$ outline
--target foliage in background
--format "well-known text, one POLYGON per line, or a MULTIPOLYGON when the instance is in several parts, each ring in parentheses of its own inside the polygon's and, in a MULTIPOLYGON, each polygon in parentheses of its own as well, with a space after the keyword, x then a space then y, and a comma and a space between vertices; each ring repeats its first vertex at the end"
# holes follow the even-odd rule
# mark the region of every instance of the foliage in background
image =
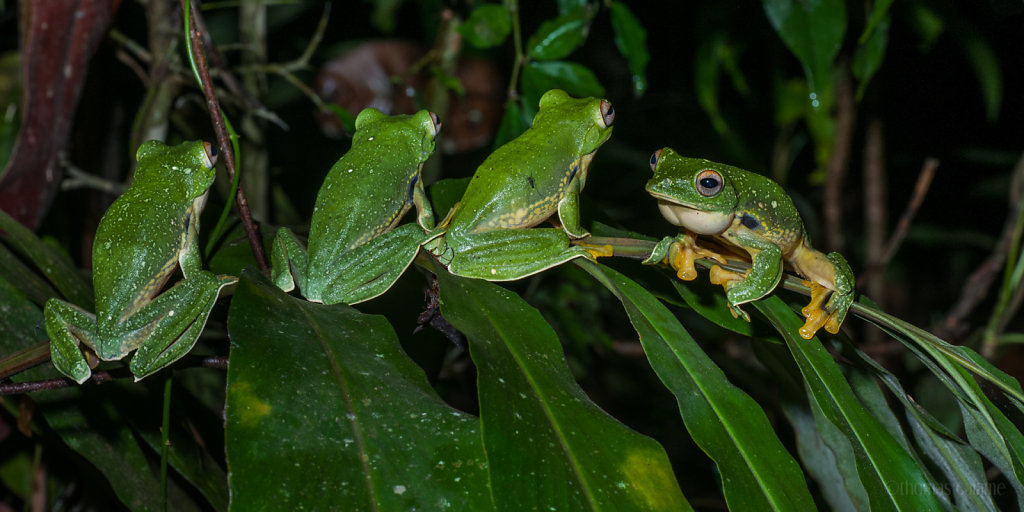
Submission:
MULTIPOLYGON (((1024 510, 1024 454, 1020 307, 1024 289, 1024 167, 1020 158, 1021 95, 1002 94, 1024 86, 1024 71, 1013 67, 1024 10, 1005 2, 973 9, 916 1, 764 0, 761 7, 662 5, 617 1, 459 3, 379 1, 338 5, 208 5, 199 20, 220 105, 237 124, 241 180, 264 237, 278 225, 303 226, 320 182, 347 143, 325 137, 310 112, 331 117, 345 108, 317 96, 313 68, 367 40, 395 36, 426 47, 411 67, 428 77, 414 88, 412 75, 391 73, 396 90, 411 90, 415 105, 446 113, 474 98, 457 71, 460 57, 482 58, 502 71, 496 103, 502 114, 488 143, 476 150, 432 157, 440 179, 429 188, 435 212, 447 212, 486 153, 526 129, 542 93, 552 88, 611 99, 617 111, 615 134, 593 162, 582 211, 595 235, 649 238, 673 233, 643 190, 650 152, 662 146, 767 173, 791 190, 818 247, 842 250, 857 270, 863 296, 840 335, 805 341, 795 335, 804 296, 782 291, 756 303, 753 323, 735 320, 703 271, 693 284, 625 259, 570 265, 506 286, 452 277, 426 258, 383 297, 357 307, 315 305, 280 292, 261 276, 236 217, 223 238, 209 233, 231 193, 224 175, 203 223, 211 270, 243 277, 233 294, 216 310, 194 355, 156 376, 132 384, 120 363, 98 368, 106 382, 2 397, 0 501, 17 506, 36 499, 108 509, 116 502, 131 510, 251 510, 255 508, 486 510, 674 510, 934 509, 1024 510), (429 273, 438 274, 440 313, 468 339, 468 354, 429 328, 414 334, 429 273), (929 191, 922 166, 929 155, 943 160, 929 191)), ((123 4, 90 66, 64 167, 78 181, 77 168, 123 182, 138 140, 214 138, 204 100, 186 64, 178 3, 152 1, 123 4)), ((77 189, 60 193, 37 235, 0 215, 0 372, 8 388, 58 377, 49 363, 25 371, 46 341, 41 306, 54 295, 90 309, 89 244, 111 195, 77 189)), ((8 162, 24 112, 14 50, 0 57, 0 162, 8 162)), ((2 49, 14 48, 17 15, 8 5, 0 19, 2 49)), ((447 118, 441 137, 455 137, 453 118, 447 118)))

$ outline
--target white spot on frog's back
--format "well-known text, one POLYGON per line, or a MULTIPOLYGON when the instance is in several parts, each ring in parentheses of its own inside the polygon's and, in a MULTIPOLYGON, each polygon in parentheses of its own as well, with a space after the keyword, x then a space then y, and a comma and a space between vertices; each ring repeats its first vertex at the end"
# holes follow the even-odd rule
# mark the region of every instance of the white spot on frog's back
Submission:
POLYGON ((393 488, 393 492, 397 495, 401 495, 405 493, 407 489, 404 485, 395 485, 393 488))
POLYGON ((772 208, 777 208, 778 206, 778 205, 777 201, 773 200, 771 203, 772 208))

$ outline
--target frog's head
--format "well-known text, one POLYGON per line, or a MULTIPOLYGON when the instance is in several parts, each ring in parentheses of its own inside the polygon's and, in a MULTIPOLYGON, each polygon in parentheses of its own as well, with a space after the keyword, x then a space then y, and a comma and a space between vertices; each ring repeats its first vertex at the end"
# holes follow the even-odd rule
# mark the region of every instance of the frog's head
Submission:
POLYGON ((578 147, 578 156, 582 156, 595 152, 611 135, 615 112, 610 101, 591 97, 579 99, 570 97, 565 91, 554 89, 545 93, 540 100, 538 113, 534 118, 532 130, 549 131, 552 135, 561 134, 571 136, 574 146, 578 147))
POLYGON ((360 112, 355 121, 356 131, 352 142, 380 140, 385 142, 391 152, 411 152, 408 156, 411 160, 420 163, 425 162, 434 150, 436 137, 441 127, 441 122, 434 112, 421 110, 412 115, 387 115, 374 108, 366 108, 360 112))
POLYGON ((159 141, 151 140, 143 143, 137 151, 137 165, 133 181, 143 179, 156 181, 171 180, 184 184, 192 198, 197 198, 205 194, 214 181, 215 173, 214 169, 218 153, 216 147, 205 141, 186 142, 175 146, 168 146, 159 141))
POLYGON ((725 230, 732 222, 737 203, 736 190, 729 181, 729 167, 702 159, 681 157, 673 149, 665 147, 652 154, 650 164, 655 176, 646 185, 647 192, 657 199, 661 213, 672 224, 683 227, 700 234, 718 234, 725 230))

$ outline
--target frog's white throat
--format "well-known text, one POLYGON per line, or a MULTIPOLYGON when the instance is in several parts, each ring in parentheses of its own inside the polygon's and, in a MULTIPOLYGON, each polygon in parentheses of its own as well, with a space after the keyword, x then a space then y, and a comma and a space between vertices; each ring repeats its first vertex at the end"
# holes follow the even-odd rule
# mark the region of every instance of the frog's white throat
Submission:
POLYGON ((683 227, 698 234, 715 235, 722 233, 730 226, 735 214, 699 210, 663 200, 659 200, 658 205, 663 216, 672 224, 683 227))

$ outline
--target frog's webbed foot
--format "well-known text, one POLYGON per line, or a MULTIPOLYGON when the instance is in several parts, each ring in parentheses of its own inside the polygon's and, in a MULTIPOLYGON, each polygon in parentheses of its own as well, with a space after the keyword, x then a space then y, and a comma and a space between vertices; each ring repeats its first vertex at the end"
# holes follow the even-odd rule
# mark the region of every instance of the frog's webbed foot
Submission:
POLYGON ((722 264, 726 264, 726 259, 720 254, 697 244, 695 235, 688 232, 676 237, 666 237, 659 242, 648 259, 643 262, 647 264, 667 264, 675 270, 678 278, 685 281, 693 281, 697 275, 694 261, 701 258, 714 260, 722 264))
MULTIPOLYGON (((717 285, 721 285, 728 295, 729 289, 737 283, 742 281, 747 278, 747 273, 742 273, 724 269, 718 265, 713 265, 710 270, 710 283, 717 285)), ((742 310, 738 304, 733 304, 730 300, 729 308, 734 318, 741 318, 748 322, 750 321, 749 314, 742 310)))
POLYGON ((811 339, 820 328, 824 327, 827 332, 837 334, 853 301, 853 274, 848 264, 840 254, 834 252, 827 255, 835 270, 835 290, 826 287, 812 281, 803 281, 811 289, 811 300, 801 311, 805 318, 805 323, 799 330, 800 335, 805 339, 811 339))
POLYGON ((575 241, 571 241, 572 245, 578 246, 585 250, 594 260, 601 257, 610 257, 614 255, 614 247, 609 244, 591 244, 584 241, 575 241))

